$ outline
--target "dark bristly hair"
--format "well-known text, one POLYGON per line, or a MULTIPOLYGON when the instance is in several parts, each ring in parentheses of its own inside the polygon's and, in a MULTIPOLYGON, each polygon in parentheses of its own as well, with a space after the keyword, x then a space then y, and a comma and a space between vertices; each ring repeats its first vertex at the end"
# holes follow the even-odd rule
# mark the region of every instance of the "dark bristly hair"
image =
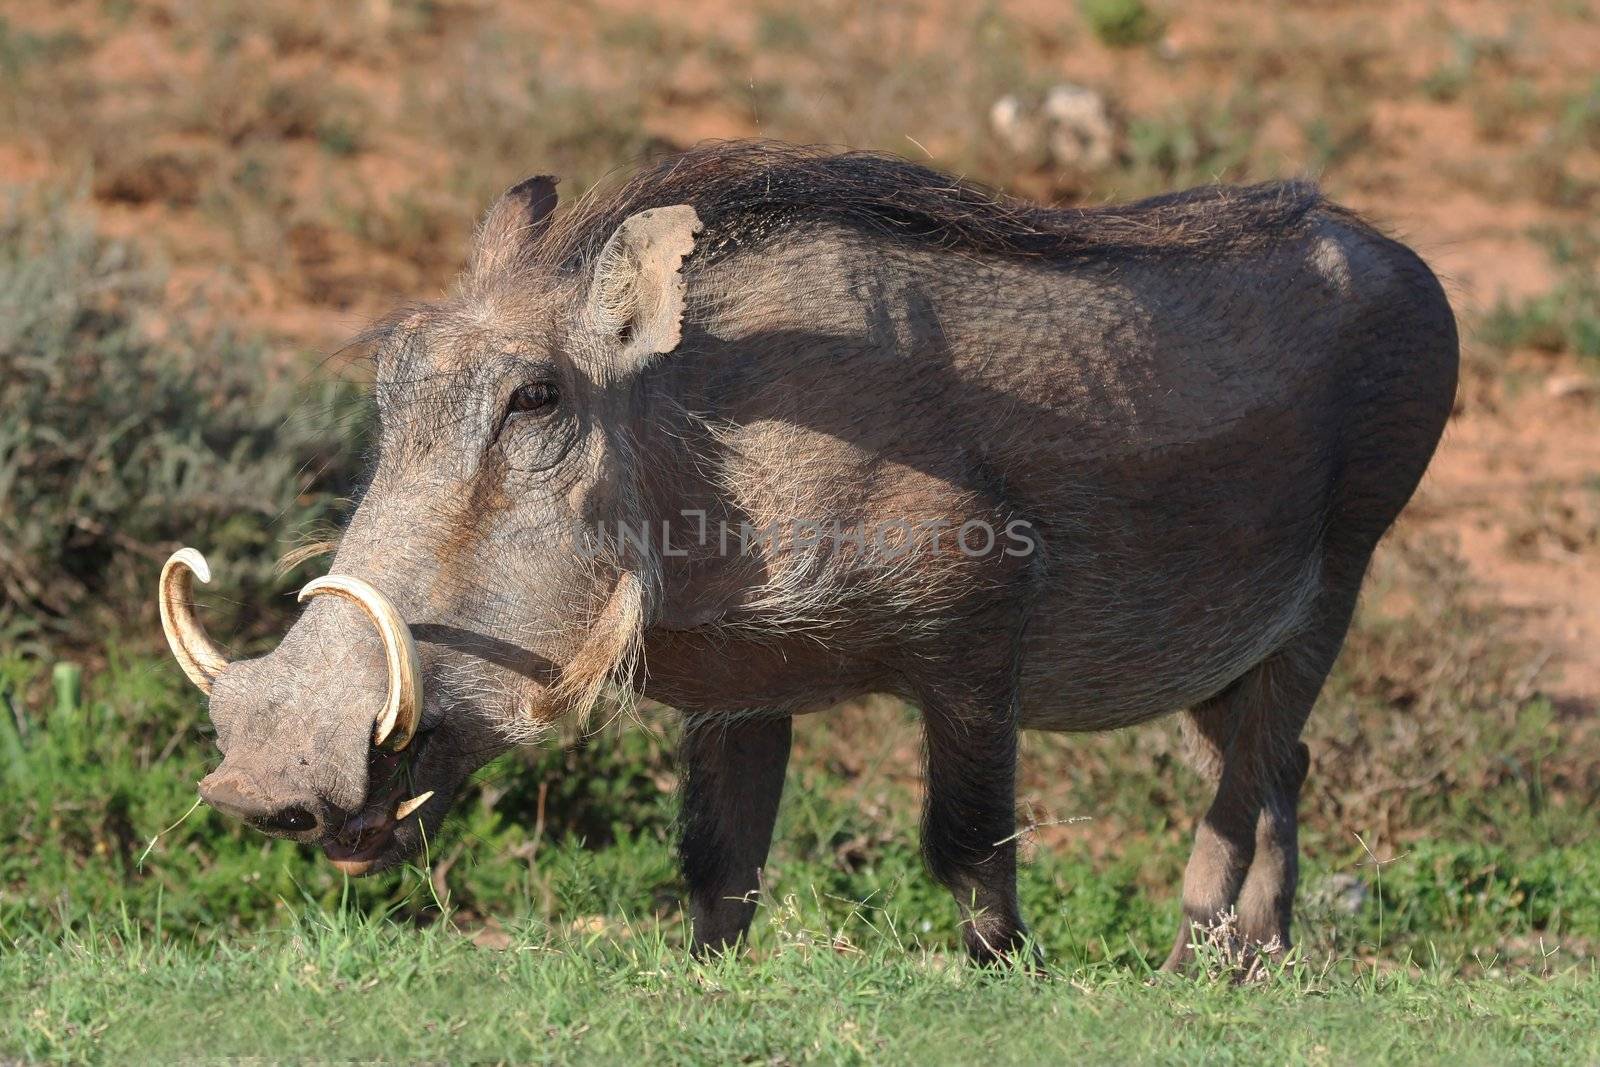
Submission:
POLYGON ((1092 255, 1114 257, 1186 250, 1219 252, 1280 237, 1297 229, 1310 211, 1325 203, 1311 182, 1283 182, 1246 186, 1210 186, 1126 204, 1084 208, 1050 208, 1014 198, 896 157, 866 152, 842 152, 763 141, 708 142, 657 162, 612 191, 592 195, 579 202, 528 251, 532 260, 572 270, 591 260, 622 220, 643 209, 686 203, 695 207, 705 227, 690 266, 759 244, 794 227, 830 223, 891 238, 971 252, 1066 261, 1092 255))

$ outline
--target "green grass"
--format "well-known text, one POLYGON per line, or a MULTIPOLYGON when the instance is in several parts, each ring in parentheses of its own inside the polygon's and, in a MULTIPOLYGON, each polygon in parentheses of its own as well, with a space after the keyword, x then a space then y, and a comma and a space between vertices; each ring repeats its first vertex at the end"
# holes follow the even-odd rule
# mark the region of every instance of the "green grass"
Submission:
POLYGON ((689 963, 656 924, 646 920, 585 937, 528 924, 497 950, 482 949, 443 924, 422 931, 311 910, 284 930, 208 947, 144 935, 111 919, 97 932, 11 952, 0 963, 0 1049, 34 1059, 118 1062, 242 1057, 579 1062, 1029 1063, 1077 1060, 1087 1051, 1111 1062, 1304 1063, 1586 1063, 1600 1056, 1600 982, 1592 968, 1572 968, 1547 977, 1464 979, 1432 966, 1381 973, 1291 963, 1246 987, 1216 978, 1160 978, 1118 965, 1054 967, 1041 976, 979 972, 903 941, 890 929, 860 946, 806 930, 783 908, 761 917, 775 943, 755 958, 689 963))

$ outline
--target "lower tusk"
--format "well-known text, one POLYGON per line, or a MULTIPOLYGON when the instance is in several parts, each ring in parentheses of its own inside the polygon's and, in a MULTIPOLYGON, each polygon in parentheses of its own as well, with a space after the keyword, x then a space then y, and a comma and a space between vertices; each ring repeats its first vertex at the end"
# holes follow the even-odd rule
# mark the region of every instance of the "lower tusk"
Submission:
POLYGON ((428 801, 434 795, 434 791, 431 790, 402 803, 397 807, 394 817, 396 822, 402 821, 428 801))

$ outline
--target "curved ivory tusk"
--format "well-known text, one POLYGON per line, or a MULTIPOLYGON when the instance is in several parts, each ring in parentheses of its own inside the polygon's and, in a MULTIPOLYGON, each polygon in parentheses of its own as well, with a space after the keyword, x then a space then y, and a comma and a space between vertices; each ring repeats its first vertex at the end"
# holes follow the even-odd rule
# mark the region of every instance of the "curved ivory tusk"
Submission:
POLYGON ((410 744, 420 718, 422 688, 419 659, 410 630, 388 598, 363 580, 348 575, 328 575, 306 584, 299 593, 299 600, 304 601, 320 595, 335 595, 353 602, 365 612, 377 628, 384 643, 389 679, 387 701, 375 720, 373 744, 398 751, 410 744))
POLYGON ((192 581, 195 576, 203 583, 210 583, 210 571, 204 556, 192 547, 184 547, 173 553, 164 565, 159 578, 158 601, 163 630, 170 647, 184 673, 202 691, 209 695, 216 677, 229 665, 227 659, 208 636, 196 617, 193 598, 192 581))

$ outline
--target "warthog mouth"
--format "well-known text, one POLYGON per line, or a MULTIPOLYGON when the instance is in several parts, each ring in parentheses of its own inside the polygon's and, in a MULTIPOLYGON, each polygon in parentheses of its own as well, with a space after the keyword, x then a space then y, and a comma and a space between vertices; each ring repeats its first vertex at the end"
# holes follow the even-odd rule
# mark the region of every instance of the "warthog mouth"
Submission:
POLYGON ((420 792, 415 789, 415 769, 427 748, 428 734, 421 734, 406 750, 399 752, 376 750, 370 758, 368 772, 368 799, 362 808, 331 833, 322 844, 324 854, 337 869, 349 876, 360 876, 382 866, 384 861, 410 850, 397 842, 397 830, 421 810, 436 794, 432 789, 420 792))

